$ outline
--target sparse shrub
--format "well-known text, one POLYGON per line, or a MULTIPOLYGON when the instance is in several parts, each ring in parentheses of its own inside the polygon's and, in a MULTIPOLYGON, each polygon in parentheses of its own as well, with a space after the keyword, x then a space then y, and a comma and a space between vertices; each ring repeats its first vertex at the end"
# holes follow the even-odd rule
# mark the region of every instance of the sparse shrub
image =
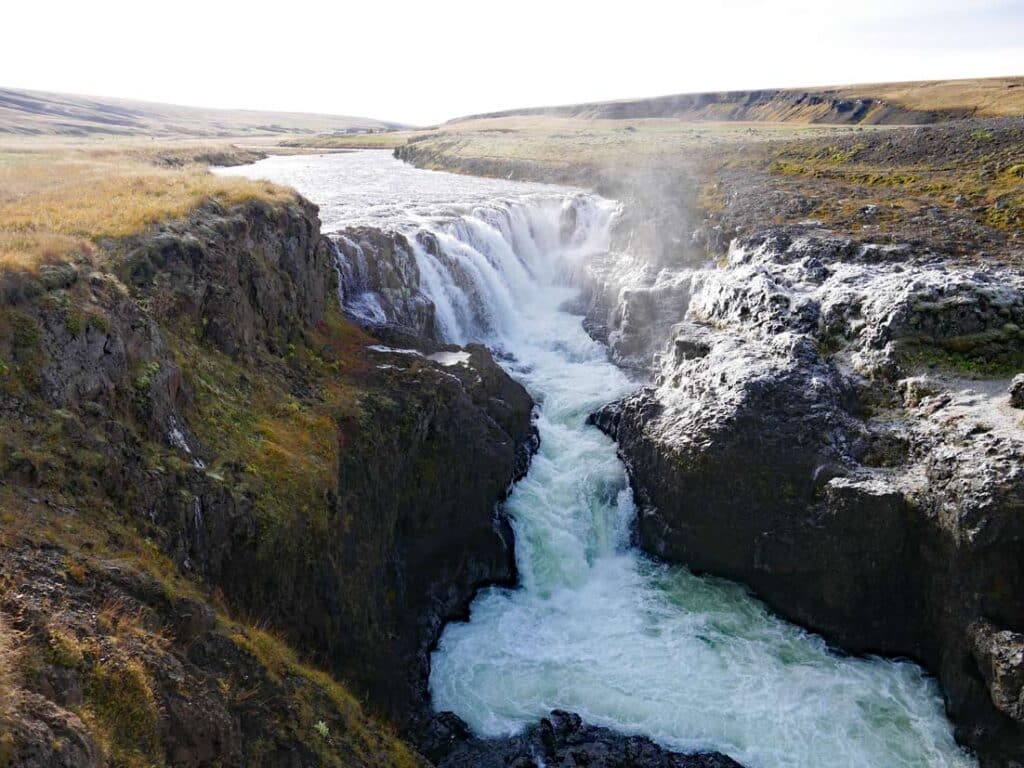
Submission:
POLYGON ((160 364, 155 361, 150 361, 142 366, 135 378, 134 385, 137 390, 143 393, 148 392, 152 384, 152 379, 160 371, 160 364))
POLYGON ((329 738, 330 734, 330 729, 323 720, 319 720, 314 726, 314 730, 321 738, 325 739, 329 738))
POLYGON ((47 645, 44 651, 44 657, 47 662, 62 667, 75 669, 83 667, 84 662, 84 654, 80 643, 76 637, 68 631, 60 628, 53 628, 48 632, 47 645))
POLYGON ((158 710, 148 677, 143 666, 137 660, 123 661, 110 660, 99 665, 88 675, 85 687, 85 698, 89 717, 94 723, 100 735, 99 742, 113 765, 134 768, 163 762, 158 731, 158 710))
POLYGON ((79 336, 83 330, 85 326, 82 315, 74 310, 68 310, 65 315, 65 329, 71 337, 75 337, 79 336))
POLYGON ((83 564, 70 558, 65 558, 64 562, 65 572, 68 577, 79 584, 83 584, 86 579, 86 570, 83 564))
POLYGON ((31 316, 19 311, 10 311, 9 316, 9 321, 12 328, 12 342, 16 349, 27 350, 38 348, 41 338, 41 332, 37 321, 31 316))
POLYGON ((0 614, 0 720, 9 715, 17 703, 18 697, 18 690, 15 672, 17 665, 17 653, 15 649, 13 632, 9 628, 0 614))

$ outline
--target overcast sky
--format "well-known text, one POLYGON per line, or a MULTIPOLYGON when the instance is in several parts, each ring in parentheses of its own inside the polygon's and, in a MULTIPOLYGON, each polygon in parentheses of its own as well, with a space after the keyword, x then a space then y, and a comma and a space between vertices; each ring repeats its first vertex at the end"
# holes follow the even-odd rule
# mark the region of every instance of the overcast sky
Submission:
POLYGON ((721 0, 699 3, 682 1, 514 0, 507 2, 333 0, 325 3, 198 0, 74 1, 12 0, 3 8, 4 42, 0 49, 0 86, 126 97, 200 106, 322 112, 427 124, 466 114, 499 109, 696 91, 998 75, 1024 75, 1024 0, 851 0, 844 2, 721 0))

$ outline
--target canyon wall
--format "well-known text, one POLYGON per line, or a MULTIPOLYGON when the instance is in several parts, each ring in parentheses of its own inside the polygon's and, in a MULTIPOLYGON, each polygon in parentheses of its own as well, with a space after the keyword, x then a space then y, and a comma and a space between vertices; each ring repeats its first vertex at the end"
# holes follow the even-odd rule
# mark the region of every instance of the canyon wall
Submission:
POLYGON ((18 700, 2 713, 12 735, 2 746, 18 765, 95 765, 143 749, 146 759, 196 766, 215 758, 231 763, 278 765, 282 760, 341 765, 410 765, 423 760, 362 709, 356 696, 392 720, 410 724, 425 715, 428 654, 444 620, 463 615, 478 586, 514 578, 510 536, 495 506, 525 467, 533 444, 530 397, 479 347, 456 372, 428 361, 414 367, 397 365, 339 311, 335 249, 320 236, 316 207, 298 197, 286 204, 205 205, 183 220, 158 225, 145 235, 109 243, 73 263, 43 266, 37 275, 5 275, 0 340, 3 363, 3 578, 4 638, 30 669, 18 678, 18 700), (335 679, 300 661, 302 657, 328 669, 335 679), (126 730, 145 730, 138 742, 126 730))

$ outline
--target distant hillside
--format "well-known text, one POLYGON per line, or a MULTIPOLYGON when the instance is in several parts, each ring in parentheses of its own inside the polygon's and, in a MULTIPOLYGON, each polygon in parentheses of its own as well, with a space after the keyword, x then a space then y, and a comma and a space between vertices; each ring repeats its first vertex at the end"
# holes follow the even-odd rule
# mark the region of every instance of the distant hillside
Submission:
POLYGON ((1024 115, 1024 76, 967 80, 930 81, 796 89, 773 89, 669 95, 661 97, 510 110, 464 117, 452 121, 524 115, 542 115, 591 119, 595 118, 618 119, 671 118, 695 121, 761 121, 840 124, 920 124, 967 117, 1024 115))
POLYGON ((360 117, 300 113, 210 109, 110 98, 71 95, 0 88, 0 134, 85 136, 103 134, 130 136, 138 135, 211 137, 342 132, 351 129, 375 130, 402 127, 397 124, 360 117))

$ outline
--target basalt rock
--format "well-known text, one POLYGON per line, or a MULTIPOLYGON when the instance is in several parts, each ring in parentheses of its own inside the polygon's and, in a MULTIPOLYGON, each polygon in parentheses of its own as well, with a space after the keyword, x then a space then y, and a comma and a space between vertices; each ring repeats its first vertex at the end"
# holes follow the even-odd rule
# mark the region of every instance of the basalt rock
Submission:
POLYGON ((258 346, 280 355, 302 330, 317 322, 326 309, 336 283, 332 250, 320 235, 316 206, 298 197, 291 204, 273 205, 258 202, 227 208, 210 201, 184 221, 161 224, 156 231, 115 245, 124 254, 119 269, 124 279, 146 302, 154 316, 198 329, 200 336, 230 356, 253 359, 258 346))
MULTIPOLYGON (((158 659, 134 655, 154 681, 162 753, 175 765, 310 764, 333 736, 314 733, 315 718, 302 724, 303 738, 270 737, 271 724, 294 722, 291 662, 267 669, 239 650, 238 632, 222 632, 226 606, 269 627, 394 720, 410 724, 425 714, 429 653, 444 621, 464 616, 475 591, 485 584, 515 581, 510 529, 497 507, 512 482, 524 473, 536 444, 531 399, 481 347, 445 348, 451 358, 373 350, 374 340, 339 317, 335 249, 320 236, 315 206, 297 198, 293 202, 203 206, 186 220, 159 225, 147 234, 105 245, 105 265, 68 264, 53 281, 6 285, 0 339, 4 378, 0 392, 0 415, 8 426, 47 439, 44 446, 0 442, 5 522, 11 492, 23 495, 14 518, 58 526, 87 512, 89 523, 118 543, 130 532, 193 581, 202 596, 168 596, 161 585, 138 581, 136 562, 100 558, 111 567, 100 589, 74 591, 75 611, 94 618, 108 598, 131 602, 155 637, 173 636, 172 650, 158 659), (249 468, 224 461, 198 435, 197 387, 237 386, 232 398, 253 390, 253 380, 271 381, 284 400, 317 406, 333 379, 310 371, 344 364, 353 403, 328 414, 332 449, 286 444, 288 450, 311 451, 337 461, 324 472, 329 487, 311 508, 269 517, 249 468), (266 554, 269 534, 297 546, 266 554), (261 744, 275 753, 254 758, 261 744), (213 370, 229 377, 217 385, 213 370)), ((100 756, 93 725, 76 716, 83 694, 82 676, 57 669, 42 688, 28 690, 17 706, 18 759, 26 764, 93 765, 100 756)), ((42 597, 66 590, 62 568, 13 547, 5 536, 0 557, 9 566, 5 586, 26 576, 42 597)), ((392 757, 371 757, 345 765, 391 765, 392 757)), ((279 416, 264 403, 252 402, 256 418, 279 416)), ((31 627, 45 645, 45 610, 31 627)), ((428 339, 420 340, 427 353, 441 350, 428 339)), ((26 588, 17 594, 31 603, 36 593, 26 588)))
MULTIPOLYGON (((514 480, 525 472, 536 438, 531 422, 532 402, 523 388, 508 377, 484 347, 472 346, 465 363, 446 366, 407 351, 374 353, 382 381, 364 400, 362 422, 350 433, 338 473, 339 497, 332 502, 332 535, 310 562, 288 572, 290 599, 275 603, 271 610, 281 624, 292 626, 303 645, 319 649, 329 659, 338 659, 347 677, 366 692, 373 703, 403 725, 411 725, 425 713, 430 652, 445 621, 465 617, 476 590, 491 583, 512 584, 516 580, 511 528, 497 506, 514 480)), ((233 580, 250 579, 255 594, 261 577, 241 570, 233 580)), ((264 577, 281 581, 281 573, 264 577)))
POLYGON ((997 369, 1019 359, 1024 280, 997 270, 876 264, 867 246, 799 229, 766 232, 734 243, 727 267, 700 277, 659 357, 655 384, 595 414, 592 421, 616 437, 637 494, 639 543, 657 556, 746 582, 776 610, 852 651, 910 656, 926 664, 941 680, 959 740, 977 750, 986 766, 1016 765, 1024 754, 1024 720, 1017 702, 1023 659, 1019 653, 1024 582, 1024 466, 1024 435, 1006 397, 1006 380, 972 382, 957 378, 956 365, 997 369))
POLYGON ((441 713, 432 720, 423 751, 440 768, 573 768, 580 766, 591 768, 743 768, 737 763, 721 753, 704 753, 684 754, 666 750, 645 737, 622 735, 604 728, 586 725, 577 714, 557 710, 519 735, 502 739, 481 739, 470 736, 465 724, 451 713, 441 713))
POLYGON ((347 229, 332 236, 331 241, 339 253, 338 266, 341 278, 341 298, 344 310, 361 324, 374 330, 387 332, 393 328, 422 339, 433 340, 438 337, 434 305, 420 292, 420 273, 409 242, 402 234, 364 227, 347 229))
POLYGON ((1024 409, 1024 374, 1018 374, 1012 380, 1010 388, 1010 403, 1012 407, 1019 409, 1024 409))

